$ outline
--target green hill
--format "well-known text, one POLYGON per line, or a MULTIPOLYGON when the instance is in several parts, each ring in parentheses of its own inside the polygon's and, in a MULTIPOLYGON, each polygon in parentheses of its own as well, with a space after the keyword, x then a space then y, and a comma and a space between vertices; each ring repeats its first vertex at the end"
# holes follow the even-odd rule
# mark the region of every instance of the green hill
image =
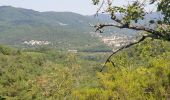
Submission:
POLYGON ((107 47, 102 44, 97 37, 92 37, 90 33, 92 31, 93 31, 91 27, 90 28, 89 23, 95 23, 98 21, 97 20, 91 17, 80 15, 75 13, 67 12, 40 12, 26 9, 10 7, 11 6, 1 6, 0 9, 1 16, 0 17, 0 43, 3 44, 11 45, 19 47, 29 47, 24 45, 24 41, 29 41, 33 40, 40 41, 47 41, 51 42, 51 46, 56 47, 59 49, 78 49, 86 47, 91 48, 98 46, 102 46, 107 47))

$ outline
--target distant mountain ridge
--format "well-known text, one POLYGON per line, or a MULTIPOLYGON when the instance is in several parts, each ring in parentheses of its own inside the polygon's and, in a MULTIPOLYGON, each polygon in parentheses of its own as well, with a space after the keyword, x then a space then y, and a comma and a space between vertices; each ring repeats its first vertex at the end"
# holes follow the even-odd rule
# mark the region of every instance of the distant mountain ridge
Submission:
POLYGON ((82 23, 81 20, 84 20, 86 25, 88 24, 88 21, 92 21, 92 19, 88 18, 85 16, 78 14, 70 12, 40 12, 32 10, 24 9, 20 8, 16 8, 9 6, 1 6, 0 9, 1 16, 0 17, 0 21, 6 21, 10 22, 14 21, 18 22, 16 21, 26 21, 26 24, 28 20, 29 21, 35 22, 33 21, 39 22, 39 20, 42 24, 42 21, 45 23, 52 25, 54 25, 58 24, 59 21, 72 24, 80 24, 82 23), (80 18, 80 22, 79 20, 80 18))
POLYGON ((49 41, 53 47, 56 47, 62 49, 71 49, 88 48, 100 46, 104 46, 104 45, 97 37, 93 37, 91 33, 89 32, 93 31, 89 24, 90 23, 97 23, 98 21, 93 18, 89 18, 88 16, 85 16, 78 14, 70 12, 40 12, 32 10, 20 8, 17 8, 9 6, 1 6, 0 9, 0 15, 1 13, 0 20, 0 43, 3 44, 18 46, 25 46, 24 41, 29 41, 33 40, 38 41, 49 41))
MULTIPOLYGON (((51 46, 62 49, 74 49, 100 47, 105 45, 100 41, 98 37, 94 37, 91 33, 95 30, 91 27, 90 27, 89 23, 94 24, 101 22, 104 23, 110 22, 110 16, 105 14, 101 14, 96 18, 93 17, 95 16, 85 16, 78 14, 70 12, 40 12, 29 9, 17 8, 9 6, 0 6, 0 44, 4 44, 16 46, 25 46, 24 42, 33 40, 38 41, 42 41, 40 42, 46 41, 51 43, 51 46)), ((125 29, 125 30, 120 29, 113 27, 112 27, 107 30, 106 30, 104 35, 109 36, 115 34, 127 34, 132 34, 136 33, 134 31, 125 29)))

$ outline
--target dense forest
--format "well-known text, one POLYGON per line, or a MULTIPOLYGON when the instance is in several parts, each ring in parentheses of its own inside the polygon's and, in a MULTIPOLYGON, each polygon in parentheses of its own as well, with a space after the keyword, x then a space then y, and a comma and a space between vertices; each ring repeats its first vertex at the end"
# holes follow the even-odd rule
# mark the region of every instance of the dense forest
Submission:
POLYGON ((106 59, 110 53, 95 53, 91 54, 83 52, 75 53, 58 51, 55 49, 44 47, 33 49, 25 49, 21 50, 1 45, 0 48, 0 88, 0 92, 1 98, 12 99, 12 100, 25 99, 41 99, 45 98, 50 99, 59 99, 66 98, 70 97, 73 90, 79 89, 87 86, 88 87, 95 86, 96 84, 96 80, 95 73, 97 70, 98 72, 101 67, 102 62, 104 62, 104 58, 106 59))
POLYGON ((99 72, 102 67, 102 63, 101 59, 107 58, 109 54, 99 54, 77 53, 79 54, 64 52, 59 52, 55 50, 51 49, 38 48, 35 50, 26 50, 28 49, 20 50, 16 49, 5 46, 0 46, 0 67, 1 65, 0 74, 0 90, 1 99, 3 100, 3 98, 15 100, 22 99, 29 99, 27 100, 36 99, 48 99, 52 100, 57 99, 64 99, 93 100, 98 99, 102 100, 113 99, 128 99, 130 98, 135 100, 140 99, 166 100, 170 94, 170 56, 170 42, 159 40, 153 40, 149 38, 147 40, 137 45, 122 51, 112 57, 110 62, 107 63, 103 72, 99 72), (114 67, 112 61, 116 62, 114 67))

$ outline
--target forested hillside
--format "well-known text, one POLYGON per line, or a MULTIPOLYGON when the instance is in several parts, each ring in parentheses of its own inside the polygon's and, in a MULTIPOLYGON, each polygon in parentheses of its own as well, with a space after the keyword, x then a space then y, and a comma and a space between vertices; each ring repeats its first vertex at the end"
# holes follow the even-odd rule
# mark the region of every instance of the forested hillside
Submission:
POLYGON ((0 20, 0 43, 3 44, 20 47, 29 47, 31 46, 23 43, 26 41, 30 42, 29 41, 33 40, 38 41, 47 41, 49 42, 48 46, 63 50, 64 48, 65 50, 72 49, 81 49, 84 47, 90 48, 94 48, 98 46, 104 46, 102 47, 107 48, 97 37, 93 37, 91 33, 93 31, 89 24, 90 23, 97 23, 98 21, 93 17, 84 16, 79 14, 68 12, 40 12, 27 9, 10 7, 11 6, 1 6, 0 9, 0 15, 1 13, 0 20))
POLYGON ((100 70, 102 64, 109 54, 110 53, 95 53, 91 54, 87 53, 76 53, 78 54, 66 52, 56 51, 56 49, 45 49, 39 48, 32 50, 27 49, 25 50, 20 50, 1 45, 0 48, 0 100, 3 98, 15 100, 22 99, 28 100, 33 99, 50 99, 52 100, 57 99, 70 98, 72 93, 75 89, 80 89, 84 87, 91 87, 96 86, 96 81, 95 72, 100 70))
POLYGON ((43 49, 29 50, 27 49, 23 50, 19 50, 11 48, 4 46, 0 46, 0 87, 0 94, 1 98, 11 99, 15 100, 22 99, 48 99, 52 100, 57 99, 66 99, 93 100, 97 99, 102 100, 113 99, 142 99, 165 100, 169 97, 170 93, 170 55, 170 43, 165 41, 157 40, 153 40, 148 38, 147 40, 131 48, 124 50, 113 56, 111 60, 105 66, 103 72, 99 72, 101 69, 103 64, 106 59, 110 54, 104 53, 93 54, 85 53, 79 53, 77 54, 58 51, 51 49, 43 49), (113 61, 116 64, 113 67, 113 61))

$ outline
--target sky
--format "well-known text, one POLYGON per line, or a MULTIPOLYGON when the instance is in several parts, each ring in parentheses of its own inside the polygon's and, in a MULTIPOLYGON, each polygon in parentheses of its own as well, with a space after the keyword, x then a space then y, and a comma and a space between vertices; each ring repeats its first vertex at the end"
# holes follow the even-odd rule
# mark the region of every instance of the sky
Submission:
POLYGON ((31 9, 39 11, 52 11, 63 12, 70 11, 68 12, 73 12, 85 15, 89 15, 94 14, 97 8, 96 6, 92 5, 92 1, 90 0, 0 0, 0 6, 10 6, 24 8, 31 9))
MULTIPOLYGON (((90 15, 95 14, 96 11, 98 7, 93 5, 92 4, 92 0, 0 0, 0 6, 10 6, 23 8, 32 9, 38 11, 49 11, 66 12, 73 12, 85 15, 90 15)), ((120 1, 116 4, 121 4, 123 0, 117 1, 120 1)))
MULTIPOLYGON (((98 6, 94 6, 92 3, 92 0, 0 0, 0 6, 10 6, 23 8, 36 10, 37 11, 42 11, 40 12, 48 11, 65 12, 73 12, 85 15, 90 15, 95 14, 95 13, 97 10, 98 6)), ((126 1, 130 1, 128 0, 115 0, 114 3, 114 5, 123 5, 127 3, 126 1)))

